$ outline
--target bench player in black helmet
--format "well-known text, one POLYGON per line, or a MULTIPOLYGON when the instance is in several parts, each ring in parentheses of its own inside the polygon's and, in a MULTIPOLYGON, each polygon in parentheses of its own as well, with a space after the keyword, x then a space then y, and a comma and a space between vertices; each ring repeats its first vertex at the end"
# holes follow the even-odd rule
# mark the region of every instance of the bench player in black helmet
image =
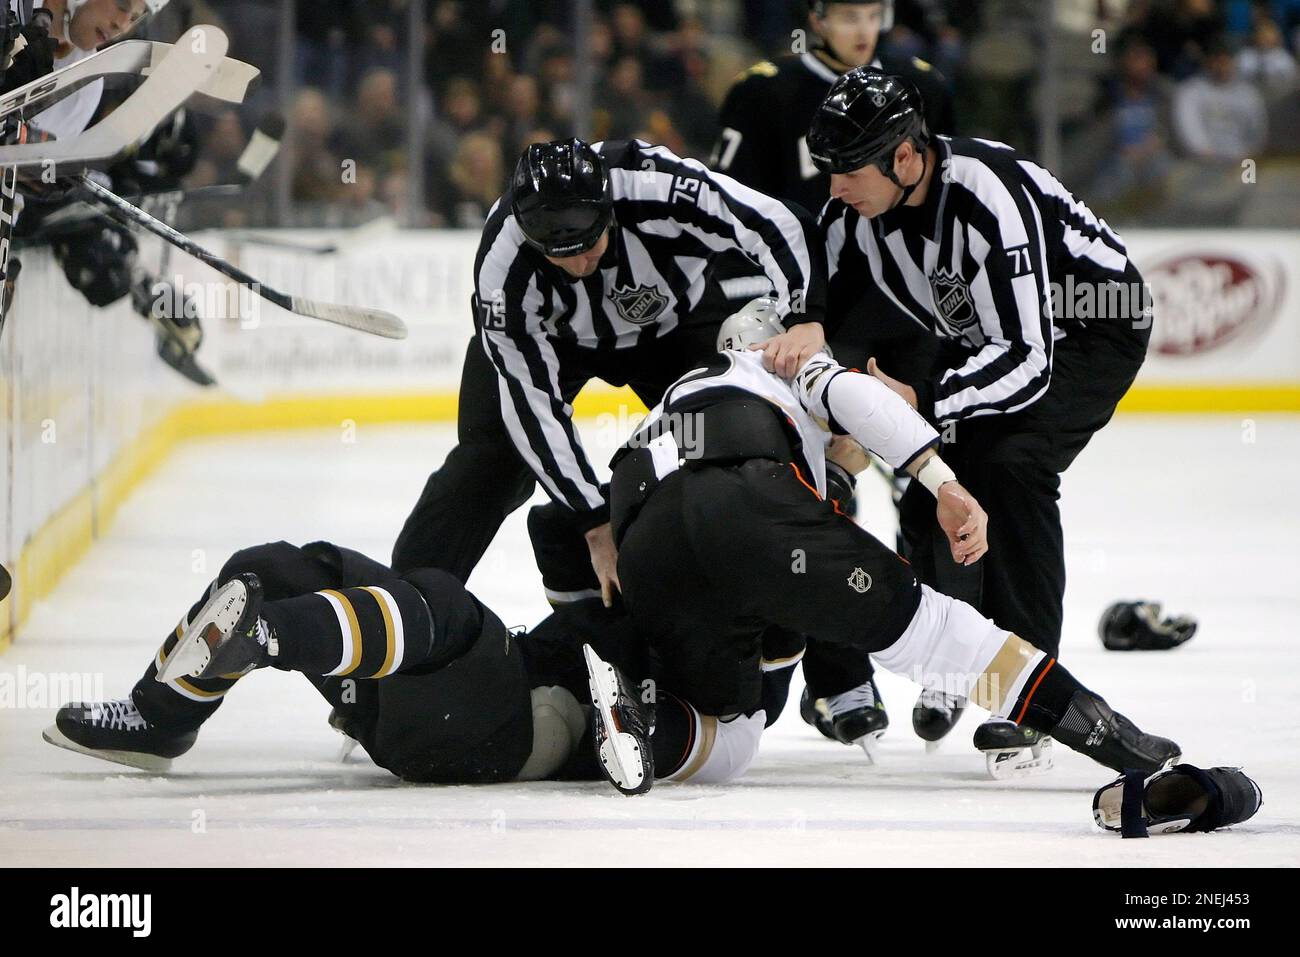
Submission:
MULTIPOLYGON (((831 176, 831 201, 823 212, 833 308, 842 309, 869 289, 882 292, 935 337, 941 349, 931 371, 903 379, 872 363, 869 369, 945 432, 945 459, 989 512, 989 554, 971 571, 948 562, 921 488, 910 487, 899 507, 908 555, 921 579, 962 598, 1055 657, 1061 637, 1065 569, 1058 499, 1061 474, 1111 415, 1143 364, 1151 323, 1149 296, 1121 238, 1041 166, 998 142, 930 134, 920 96, 906 79, 855 69, 839 79, 814 119, 808 138, 813 160, 831 176), (1061 295, 1062 289, 1089 294, 1075 301, 1061 295)), ((923 736, 937 740, 960 714, 960 701, 935 699, 917 713, 923 736)), ((1030 745, 1034 736, 1004 723, 985 723, 975 735, 982 750, 1030 745)))
POLYGON ((829 177, 815 166, 807 148, 807 125, 836 79, 848 70, 865 65, 911 79, 920 90, 937 129, 950 130, 952 104, 942 77, 924 60, 896 56, 878 49, 881 36, 892 27, 893 4, 888 0, 808 0, 809 24, 814 42, 810 48, 755 64, 738 77, 726 96, 719 117, 720 130, 710 161, 711 167, 768 194, 793 201, 816 213, 828 199, 829 177))
POLYGON ((570 403, 589 378, 629 386, 650 407, 665 387, 701 356, 711 353, 719 315, 710 326, 694 316, 716 258, 735 249, 754 259, 776 291, 790 332, 771 348, 771 361, 789 367, 823 345, 824 251, 812 216, 660 147, 633 140, 590 144, 566 140, 529 146, 520 159, 510 189, 491 210, 475 260, 474 334, 467 351, 460 391, 458 445, 429 481, 394 545, 393 568, 439 567, 465 581, 507 515, 526 501, 538 480, 587 541, 592 563, 608 601, 617 585, 605 495, 576 433, 570 403))

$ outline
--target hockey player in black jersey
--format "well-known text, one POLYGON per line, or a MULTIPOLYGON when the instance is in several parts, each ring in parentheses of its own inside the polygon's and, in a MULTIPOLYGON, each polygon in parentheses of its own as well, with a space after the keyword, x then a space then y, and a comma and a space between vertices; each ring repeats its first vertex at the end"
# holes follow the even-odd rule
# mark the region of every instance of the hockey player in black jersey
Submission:
POLYGON ((875 657, 878 664, 929 687, 959 694, 1016 726, 1047 734, 1113 769, 1158 769, 1180 756, 1175 742, 1142 732, 1042 651, 959 601, 920 583, 908 563, 826 502, 825 458, 832 434, 850 436, 894 466, 907 469, 925 496, 943 536, 945 555, 958 564, 976 563, 984 555, 991 526, 977 503, 935 451, 940 439, 934 428, 877 378, 845 369, 824 353, 811 358, 789 381, 767 370, 753 349, 781 331, 769 303, 759 300, 722 324, 719 356, 678 380, 612 462, 611 507, 624 600, 679 687, 701 709, 717 714, 753 712, 761 698, 760 636, 767 625, 801 631, 875 657))
POLYGON ((807 213, 661 148, 637 140, 590 144, 571 140, 530 146, 519 160, 509 192, 492 208, 475 260, 474 333, 466 355, 459 400, 458 445, 431 477, 394 545, 393 568, 441 567, 465 581, 507 515, 529 498, 536 480, 568 511, 577 530, 586 535, 592 562, 608 600, 617 586, 606 499, 572 423, 572 400, 590 378, 630 387, 650 407, 668 383, 712 350, 718 321, 696 315, 715 257, 737 250, 752 258, 775 290, 790 332, 771 348, 773 362, 791 366, 823 345, 824 255, 814 221, 807 213))
POLYGON ((451 575, 435 569, 419 569, 400 575, 357 552, 322 541, 298 547, 280 541, 237 551, 164 641, 127 699, 67 703, 43 737, 58 747, 159 774, 192 748, 202 727, 244 676, 263 669, 301 672, 330 704, 329 724, 363 747, 374 763, 411 782, 478 783, 548 779, 598 780, 602 774, 589 720, 589 677, 583 646, 635 679, 638 696, 654 706, 655 737, 647 744, 646 769, 660 779, 714 784, 739 776, 753 759, 764 723, 762 714, 729 721, 703 714, 662 680, 633 621, 623 611, 606 609, 598 598, 565 603, 530 632, 510 631, 451 575))
MULTIPOLYGON (((842 310, 869 290, 880 291, 935 336, 941 350, 932 370, 903 379, 875 363, 868 368, 945 433, 945 459, 990 512, 990 553, 973 572, 948 563, 922 490, 911 487, 899 508, 909 557, 922 580, 970 602, 1051 656, 1060 646, 1065 570, 1058 499, 1061 474, 1109 418, 1143 362, 1151 324, 1149 297, 1120 237, 1044 168, 1000 143, 930 134, 921 99, 907 80, 858 69, 838 79, 813 122, 808 141, 815 162, 831 176, 831 201, 823 212, 833 308, 842 310)), ((927 737, 940 738, 960 712, 960 701, 934 701, 927 737)), ((1020 734, 1008 725, 986 724, 977 731, 976 746, 1011 747, 1020 734)))
MULTIPOLYGON (((738 78, 725 99, 719 118, 719 131, 710 166, 770 195, 793 201, 816 213, 829 199, 830 176, 817 168, 808 151, 806 130, 833 83, 847 70, 864 65, 909 78, 922 93, 933 130, 952 132, 952 101, 942 76, 923 59, 895 56, 879 47, 893 20, 893 0, 808 0, 808 24, 812 47, 754 65, 738 78)), ((888 725, 888 717, 871 676, 871 662, 811 641, 803 664, 807 684, 801 705, 802 716, 832 739, 865 742, 864 734, 879 735, 888 725), (822 689, 815 696, 807 689, 822 689)), ((846 365, 863 367, 872 355, 901 376, 927 372, 934 353, 933 338, 880 293, 866 297, 846 313, 833 316, 826 333, 836 356, 846 365)), ((724 267, 732 281, 754 271, 730 262, 724 267)), ((908 481, 904 474, 894 480, 896 502, 908 481)), ((852 510, 852 482, 842 490, 846 509, 852 510)))
POLYGON ((898 57, 878 50, 880 36, 892 26, 891 0, 810 0, 808 6, 813 48, 754 64, 737 79, 725 98, 719 117, 720 130, 709 165, 764 193, 796 202, 814 213, 826 204, 829 193, 829 176, 817 168, 807 149, 807 127, 832 85, 845 71, 865 65, 912 80, 924 97, 928 113, 939 131, 951 130, 951 101, 941 76, 923 59, 898 57))

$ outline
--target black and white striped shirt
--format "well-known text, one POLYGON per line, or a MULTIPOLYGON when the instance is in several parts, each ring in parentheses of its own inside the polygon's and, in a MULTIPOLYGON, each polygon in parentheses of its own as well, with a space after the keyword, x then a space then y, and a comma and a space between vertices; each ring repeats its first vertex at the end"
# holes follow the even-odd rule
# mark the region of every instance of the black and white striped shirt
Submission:
POLYGON ((597 351, 632 349, 666 334, 679 325, 702 298, 710 259, 720 252, 739 249, 752 258, 771 282, 787 325, 823 319, 826 272, 820 236, 811 217, 700 164, 639 140, 592 144, 608 164, 614 212, 610 249, 593 276, 574 280, 527 244, 513 216, 508 192, 492 207, 475 261, 475 322, 486 352, 499 373, 503 418, 517 448, 553 498, 578 512, 593 512, 605 506, 598 482, 572 422, 572 407, 562 399, 555 341, 597 351))
POLYGON ((917 388, 922 411, 938 422, 1015 411, 1035 402, 1049 387, 1054 342, 1084 327, 1084 322, 1055 315, 1052 286, 1072 275, 1071 284, 1130 282, 1135 277, 1123 241, 1048 171, 1001 143, 978 139, 938 136, 933 141, 938 163, 925 199, 919 207, 899 207, 868 221, 837 199, 823 209, 830 281, 827 306, 834 317, 858 302, 867 283, 874 283, 904 311, 941 338, 959 343, 967 354, 963 362, 917 388))

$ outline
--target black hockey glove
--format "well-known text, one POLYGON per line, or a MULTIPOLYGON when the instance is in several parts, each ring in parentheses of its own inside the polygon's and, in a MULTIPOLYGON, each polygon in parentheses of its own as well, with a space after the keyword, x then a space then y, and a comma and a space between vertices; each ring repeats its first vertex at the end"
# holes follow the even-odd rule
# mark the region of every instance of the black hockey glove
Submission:
POLYGON ((11 10, 6 10, 7 21, 1 35, 5 41, 3 78, 0 82, 0 92, 8 92, 53 72, 56 42, 49 36, 50 19, 47 11, 42 9, 35 12, 30 23, 23 25, 18 22, 17 15, 11 10))
POLYGON ((137 251, 136 242, 126 229, 115 224, 93 221, 85 229, 58 238, 53 244, 54 253, 70 284, 84 295, 91 304, 97 307, 104 307, 127 295, 131 288, 132 271, 137 251))

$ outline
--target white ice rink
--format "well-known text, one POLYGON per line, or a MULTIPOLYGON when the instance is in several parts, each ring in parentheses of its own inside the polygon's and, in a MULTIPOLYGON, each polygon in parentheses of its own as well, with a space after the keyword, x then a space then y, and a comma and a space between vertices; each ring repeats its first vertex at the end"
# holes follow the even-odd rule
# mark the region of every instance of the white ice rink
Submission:
MULTIPOLYGON (((268 671, 244 680, 168 777, 154 777, 53 748, 39 737, 54 708, 0 708, 0 865, 687 865, 1294 865, 1300 861, 1300 688, 1300 512, 1296 502, 1300 417, 1260 417, 1251 425, 1240 418, 1125 418, 1103 430, 1065 478, 1063 505, 1069 572, 1063 658, 1075 674, 1148 730, 1176 738, 1193 763, 1241 765, 1260 782, 1266 803, 1253 821, 1229 831, 1128 841, 1095 830, 1090 813, 1091 793, 1113 775, 1058 745, 1056 769, 1044 776, 1011 784, 988 781, 969 740, 978 718, 969 713, 937 754, 927 755, 909 728, 915 686, 886 674, 879 679, 892 720, 879 766, 867 767, 859 751, 827 742, 798 720, 797 691, 745 779, 731 786, 658 785, 648 796, 628 800, 601 783, 441 787, 404 785, 360 755, 343 765, 336 760, 340 737, 326 726, 327 704, 299 677, 268 671), (1120 654, 1103 651, 1094 631, 1099 613, 1112 598, 1154 598, 1199 617, 1202 629, 1189 645, 1173 653, 1120 654)), ((196 442, 182 447, 124 506, 112 528, 35 611, 0 663, 0 673, 92 673, 109 697, 125 697, 169 629, 232 550, 261 541, 331 539, 386 561, 396 532, 426 477, 455 439, 451 426, 362 428, 351 445, 336 432, 297 432, 196 442)), ((533 624, 546 613, 520 510, 503 529, 469 586, 510 624, 533 624)), ((892 523, 882 484, 871 480, 865 493, 867 524, 892 541, 892 523)))

